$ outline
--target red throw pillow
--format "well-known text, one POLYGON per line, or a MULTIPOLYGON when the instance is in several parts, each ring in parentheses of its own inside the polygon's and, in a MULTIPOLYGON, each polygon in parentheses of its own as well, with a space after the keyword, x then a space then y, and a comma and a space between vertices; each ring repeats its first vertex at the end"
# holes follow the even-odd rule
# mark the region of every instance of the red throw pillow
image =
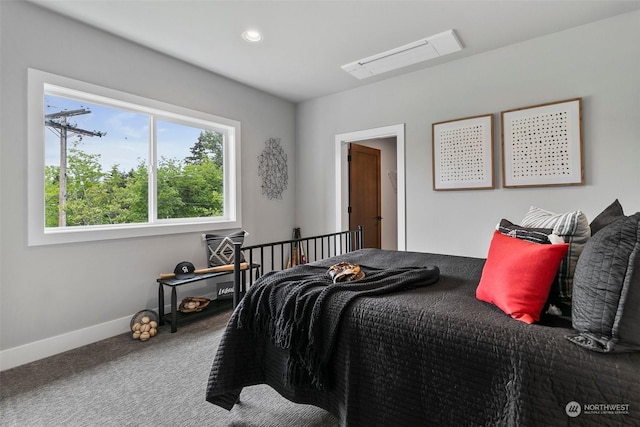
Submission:
POLYGON ((539 321, 541 312, 549 295, 550 288, 558 270, 561 260, 565 257, 570 244, 539 244, 504 235, 495 230, 490 246, 480 282, 476 290, 476 297, 481 300, 495 305, 515 319, 529 324, 539 321))

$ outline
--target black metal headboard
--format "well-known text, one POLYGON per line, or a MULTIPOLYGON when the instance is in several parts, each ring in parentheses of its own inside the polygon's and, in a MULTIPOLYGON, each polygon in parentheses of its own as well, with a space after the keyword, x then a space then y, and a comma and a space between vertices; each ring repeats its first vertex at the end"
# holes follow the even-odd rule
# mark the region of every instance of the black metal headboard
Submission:
POLYGON ((251 286, 256 279, 267 272, 289 268, 296 265, 319 260, 346 253, 363 248, 363 232, 362 225, 355 229, 308 237, 304 237, 248 246, 235 245, 234 266, 234 308, 236 307, 247 286, 251 286), (242 259, 248 264, 247 268, 241 269, 242 259))

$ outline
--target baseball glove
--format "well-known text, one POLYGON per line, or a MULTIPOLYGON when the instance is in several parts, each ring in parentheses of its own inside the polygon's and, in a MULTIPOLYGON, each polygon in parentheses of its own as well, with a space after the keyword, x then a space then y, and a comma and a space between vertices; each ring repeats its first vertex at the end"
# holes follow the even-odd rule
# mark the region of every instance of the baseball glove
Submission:
POLYGON ((347 282, 357 280, 364 278, 365 274, 361 269, 359 265, 346 262, 341 262, 330 267, 327 273, 334 283, 347 282))
POLYGON ((200 297, 184 297, 179 306, 179 311, 186 313, 197 312, 201 311, 209 305, 210 300, 206 298, 200 297))

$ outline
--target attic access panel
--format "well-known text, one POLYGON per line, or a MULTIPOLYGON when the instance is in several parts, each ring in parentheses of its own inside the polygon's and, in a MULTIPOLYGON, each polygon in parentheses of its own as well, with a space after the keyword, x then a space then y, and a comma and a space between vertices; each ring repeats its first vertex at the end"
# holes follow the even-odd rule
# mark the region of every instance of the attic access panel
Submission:
POLYGON ((343 65, 341 68, 359 79, 363 79, 425 61, 459 51, 463 48, 453 29, 422 39, 409 44, 343 65))

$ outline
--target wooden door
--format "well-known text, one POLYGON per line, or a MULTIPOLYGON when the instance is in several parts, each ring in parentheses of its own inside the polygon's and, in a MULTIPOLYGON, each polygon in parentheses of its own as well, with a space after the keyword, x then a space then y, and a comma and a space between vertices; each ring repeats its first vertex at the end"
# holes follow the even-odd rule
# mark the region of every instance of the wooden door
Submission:
POLYGON ((353 229, 359 225, 363 225, 364 237, 364 248, 381 248, 381 154, 380 150, 352 143, 349 147, 349 155, 348 159, 349 165, 349 228, 353 229))

